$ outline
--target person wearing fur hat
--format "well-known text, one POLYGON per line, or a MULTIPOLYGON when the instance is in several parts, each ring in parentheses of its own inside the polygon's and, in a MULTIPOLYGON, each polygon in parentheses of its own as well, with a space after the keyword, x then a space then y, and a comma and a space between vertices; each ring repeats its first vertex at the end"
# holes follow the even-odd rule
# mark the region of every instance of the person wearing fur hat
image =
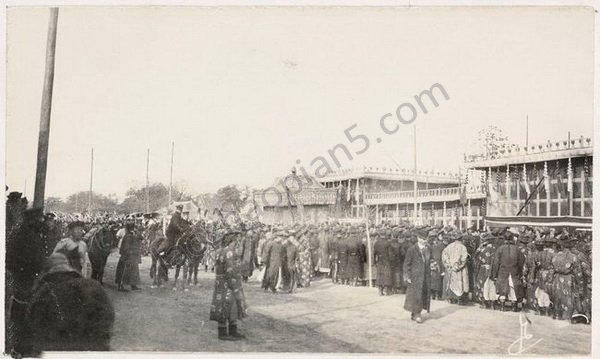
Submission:
POLYGON ((273 231, 273 239, 272 239, 266 243, 263 249, 263 254, 261 259, 262 263, 265 267, 265 271, 262 282, 262 288, 266 291, 270 289, 273 293, 277 293, 277 284, 279 280, 279 273, 284 259, 284 255, 282 241, 283 232, 280 230, 273 231))
POLYGON ((115 315, 111 301, 99 283, 95 280, 83 278, 78 270, 72 267, 68 258, 63 253, 52 253, 46 261, 43 270, 35 284, 31 301, 29 307, 27 319, 31 326, 31 340, 34 354, 37 355, 44 351, 108 351, 110 342, 115 315))
POLYGON ((575 310, 575 306, 576 296, 580 295, 578 280, 581 276, 581 265, 572 249, 575 243, 568 235, 560 234, 558 240, 562 249, 552 258, 552 267, 554 271, 553 291, 554 295, 554 308, 553 319, 557 319, 570 320, 575 310))
POLYGON ((123 238, 121 246, 119 250, 121 256, 119 260, 122 263, 121 268, 121 272, 116 274, 116 281, 118 285, 118 290, 123 292, 127 291, 124 287, 124 285, 130 285, 132 290, 141 290, 137 285, 140 283, 139 266, 141 262, 141 244, 142 238, 139 232, 137 231, 133 222, 128 222, 126 225, 126 233, 123 238))
POLYGON ((522 276, 524 263, 525 259, 523 254, 517 246, 515 242, 516 236, 509 231, 504 231, 504 243, 496 251, 493 263, 491 277, 495 282, 496 288, 502 311, 504 311, 507 299, 515 304, 512 310, 519 311, 522 307, 522 300, 524 295, 524 291, 522 283, 522 276))
POLYGON ((495 283, 490 279, 491 273, 492 263, 497 245, 496 243, 498 239, 492 236, 490 232, 482 236, 481 243, 474 256, 474 264, 473 266, 475 274, 474 281, 474 292, 476 300, 479 302, 482 308, 491 309, 495 309, 495 303, 498 297, 496 291, 495 283))
POLYGON ((432 295, 432 299, 436 300, 442 299, 444 269, 442 261, 442 253, 445 247, 441 240, 441 235, 438 235, 438 231, 430 231, 429 235, 431 242, 431 283, 430 287, 432 295))
POLYGON ((390 242, 387 238, 388 232, 381 230, 376 233, 376 238, 373 245, 373 251, 374 261, 377 269, 376 284, 379 290, 379 295, 389 295, 393 284, 393 277, 391 260, 390 255, 391 249, 390 242))
POLYGON ((537 315, 548 315, 550 305, 554 302, 552 286, 553 286, 553 274, 552 261, 555 254, 552 244, 555 240, 551 238, 540 238, 533 241, 536 247, 535 251, 531 253, 528 259, 528 264, 529 272, 527 276, 529 286, 534 290, 534 300, 531 304, 537 315))
POLYGON ((465 296, 469 291, 469 274, 467 264, 469 259, 469 255, 466 247, 463 243, 463 237, 460 233, 456 233, 453 238, 455 240, 442 251, 442 261, 445 271, 445 280, 444 297, 450 300, 451 303, 457 303, 460 305, 465 305, 465 296))
POLYGON ((217 250, 216 254, 215 273, 215 287, 211 304, 209 320, 218 322, 218 339, 222 340, 235 341, 245 339, 245 336, 238 331, 238 321, 247 316, 247 308, 243 286, 241 270, 241 257, 242 253, 241 242, 237 237, 241 234, 238 232, 230 232, 225 235, 221 244, 221 248, 217 250))
POLYGON ((23 355, 27 355, 31 349, 29 338, 30 329, 25 317, 27 310, 26 305, 31 296, 31 292, 34 282, 42 270, 44 259, 44 249, 41 236, 43 221, 43 209, 28 209, 23 214, 23 222, 15 228, 13 233, 7 234, 6 242, 6 290, 10 303, 7 321, 7 331, 5 349, 8 354, 12 350, 23 355))

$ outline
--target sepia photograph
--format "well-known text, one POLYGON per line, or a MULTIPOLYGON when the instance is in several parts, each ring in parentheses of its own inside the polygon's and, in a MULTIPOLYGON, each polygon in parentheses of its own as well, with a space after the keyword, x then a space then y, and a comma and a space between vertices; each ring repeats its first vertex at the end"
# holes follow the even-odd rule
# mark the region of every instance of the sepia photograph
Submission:
POLYGON ((22 358, 90 352, 175 354, 380 354, 434 356, 592 356, 592 272, 595 106, 598 96, 595 80, 597 11, 591 6, 418 6, 418 0, 393 6, 33 6, 10 4, 5 7, 4 176, 5 181, 4 260, 4 357, 22 358))

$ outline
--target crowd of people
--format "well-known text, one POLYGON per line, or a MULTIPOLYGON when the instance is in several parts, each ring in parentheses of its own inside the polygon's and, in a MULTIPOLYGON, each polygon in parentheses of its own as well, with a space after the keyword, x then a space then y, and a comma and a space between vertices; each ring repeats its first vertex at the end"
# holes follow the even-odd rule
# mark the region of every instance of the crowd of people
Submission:
MULTIPOLYGON (((297 288, 308 288, 315 279, 330 280, 335 284, 350 286, 375 286, 379 295, 405 294, 404 308, 415 322, 423 323, 422 311, 429 311, 431 300, 445 300, 458 305, 470 305, 474 302, 487 309, 528 311, 558 319, 587 323, 591 322, 591 232, 535 228, 494 228, 479 232, 472 228, 461 230, 454 227, 383 223, 375 225, 344 223, 335 221, 318 224, 270 225, 258 222, 244 221, 240 218, 236 222, 200 220, 208 245, 202 261, 204 268, 215 272, 215 285, 210 318, 218 322, 218 337, 224 340, 239 340, 245 337, 237 329, 237 321, 246 315, 243 284, 258 271, 264 291, 293 293, 297 288)), ((29 353, 43 347, 51 347, 44 335, 50 332, 42 329, 52 311, 46 291, 66 286, 91 288, 83 292, 95 306, 72 310, 79 316, 89 315, 85 310, 94 310, 97 316, 96 337, 80 344, 78 348, 102 350, 108 347, 114 311, 101 285, 103 273, 89 273, 89 261, 104 256, 102 270, 109 252, 119 251, 120 256, 115 275, 118 290, 139 290, 141 257, 149 253, 157 236, 165 238, 156 251, 162 256, 175 244, 179 236, 194 223, 178 208, 170 219, 103 215, 95 218, 82 218, 45 213, 40 209, 26 209, 27 205, 20 196, 10 193, 7 203, 7 300, 12 329, 8 336, 15 351, 29 353), (94 240, 102 230, 107 233, 104 241, 94 240)))
POLYGON ((415 226, 407 223, 397 225, 386 223, 370 228, 368 239, 366 225, 360 224, 325 223, 318 225, 262 225, 248 230, 248 236, 242 235, 242 240, 257 244, 245 247, 256 248, 256 259, 249 254, 242 258, 243 263, 257 263, 264 271, 262 286, 265 290, 293 292, 295 288, 310 286, 311 280, 325 276, 338 285, 366 286, 370 277, 380 295, 406 294, 413 301, 422 294, 423 310, 429 310, 429 300, 446 300, 457 305, 468 305, 474 302, 487 309, 520 311, 524 309, 554 318, 589 323, 591 319, 591 232, 524 227, 519 231, 507 228, 495 228, 481 232, 470 229, 462 230, 449 226, 415 226), (426 269, 417 268, 423 275, 419 280, 423 293, 414 293, 415 264, 423 260, 426 269), (418 248, 421 255, 416 258, 410 247, 418 248))

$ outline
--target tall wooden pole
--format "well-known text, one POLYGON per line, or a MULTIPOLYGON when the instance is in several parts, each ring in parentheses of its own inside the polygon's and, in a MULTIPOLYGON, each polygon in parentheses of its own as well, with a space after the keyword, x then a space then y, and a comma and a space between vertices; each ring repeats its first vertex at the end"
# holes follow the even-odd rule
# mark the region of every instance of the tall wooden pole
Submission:
POLYGON ((168 200, 168 207, 171 205, 172 201, 172 191, 173 173, 174 153, 174 142, 172 142, 171 160, 170 173, 169 193, 168 200))
POLYGON ((91 214, 92 210, 92 201, 93 181, 93 170, 94 154, 94 150, 92 147, 91 152, 90 172, 90 183, 88 197, 88 213, 91 214))
POLYGON ((149 200, 149 155, 150 151, 151 150, 147 149, 147 159, 146 178, 146 213, 149 213, 150 211, 149 200))
POLYGON ((44 208, 45 185, 47 166, 49 139, 51 112, 53 86, 54 78, 55 56, 57 27, 58 13, 58 8, 50 8, 50 15, 47 41, 46 56, 46 63, 43 90, 42 99, 38 145, 37 163, 33 208, 44 208))
POLYGON ((414 141, 413 139, 414 145, 414 184, 413 188, 414 192, 414 207, 413 220, 414 224, 417 224, 417 145, 416 141, 417 137, 416 132, 416 123, 413 128, 414 130, 414 141))
POLYGON ((526 117, 526 140, 525 147, 528 148, 529 139, 528 136, 529 131, 527 130, 529 130, 529 126, 528 115, 526 117))

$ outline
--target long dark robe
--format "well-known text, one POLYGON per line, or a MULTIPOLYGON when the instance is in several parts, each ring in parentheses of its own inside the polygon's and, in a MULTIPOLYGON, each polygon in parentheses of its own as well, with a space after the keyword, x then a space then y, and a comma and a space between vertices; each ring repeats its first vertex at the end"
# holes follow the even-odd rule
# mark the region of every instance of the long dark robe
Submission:
POLYGON ((262 288, 267 289, 276 289, 277 284, 279 277, 279 272, 282 265, 283 255, 283 248, 281 242, 276 241, 272 240, 265 244, 264 251, 264 262, 266 267, 262 283, 262 288))
POLYGON ((406 296, 404 305, 404 309, 414 314, 418 314, 424 309, 429 309, 430 301, 430 249, 426 246, 423 254, 416 243, 408 249, 404 263, 404 278, 406 282, 410 281, 407 288, 406 296))

